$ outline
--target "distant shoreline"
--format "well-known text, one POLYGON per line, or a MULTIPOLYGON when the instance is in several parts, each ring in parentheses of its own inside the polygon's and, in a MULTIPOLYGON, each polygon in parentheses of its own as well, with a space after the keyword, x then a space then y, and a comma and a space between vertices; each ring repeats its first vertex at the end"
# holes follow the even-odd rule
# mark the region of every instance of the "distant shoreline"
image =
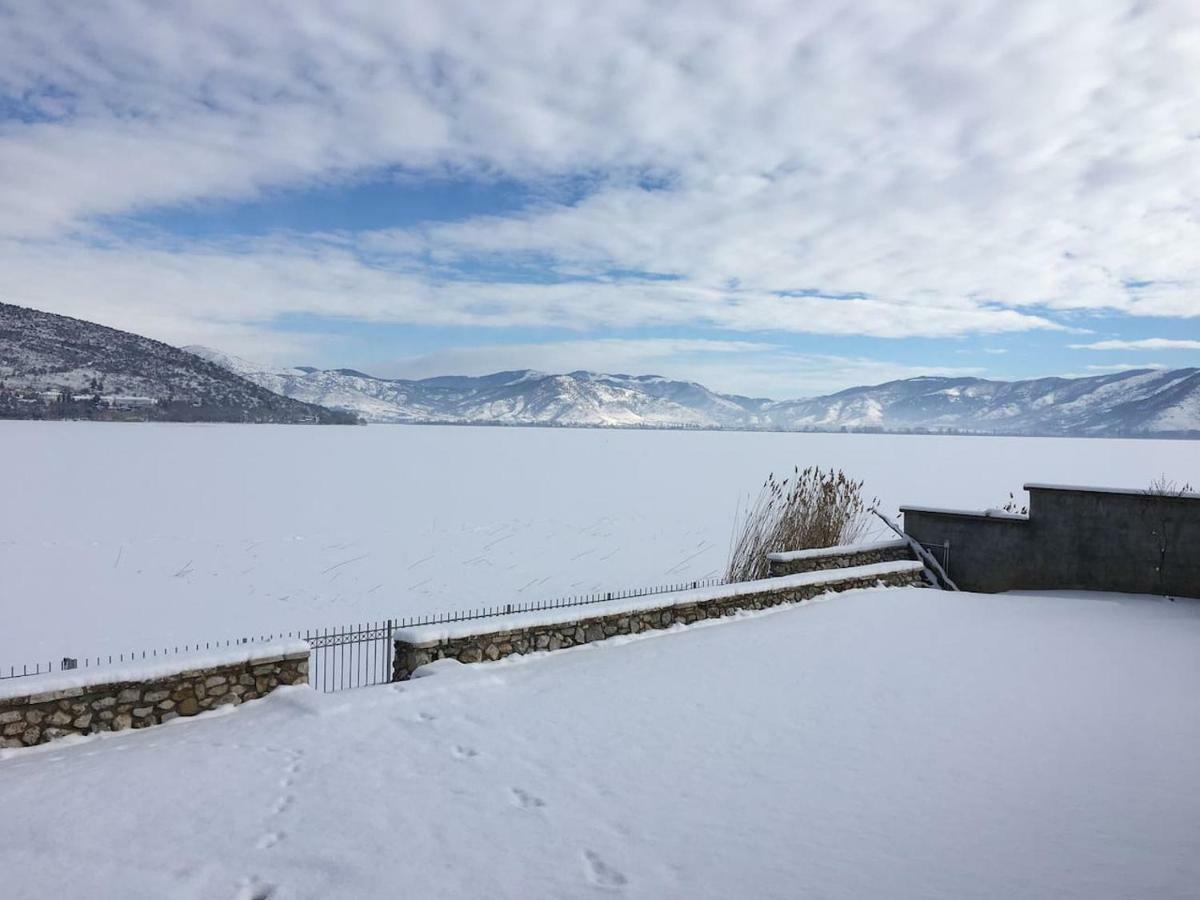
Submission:
POLYGON ((339 425, 352 424, 384 427, 407 426, 429 427, 542 429, 553 430, 729 433, 774 434, 800 435, 804 434, 878 436, 989 438, 1039 438, 1054 439, 1191 441, 1200 439, 1200 432, 1175 432, 1104 435, 1061 432, 990 432, 955 430, 886 429, 872 428, 789 429, 716 426, 673 426, 530 423, 487 421, 466 422, 429 420, 402 422, 283 422, 130 418, 52 417, 30 417, 0 416, 0 422, 86 422, 128 424, 139 424, 280 426, 339 425))

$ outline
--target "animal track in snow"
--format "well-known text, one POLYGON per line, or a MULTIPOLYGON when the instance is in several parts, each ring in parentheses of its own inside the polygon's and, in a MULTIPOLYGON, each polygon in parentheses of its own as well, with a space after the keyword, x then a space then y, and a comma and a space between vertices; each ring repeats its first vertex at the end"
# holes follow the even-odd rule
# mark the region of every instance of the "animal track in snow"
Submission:
POLYGON ((585 850, 583 854, 584 860, 585 876, 590 883, 599 888, 609 890, 621 890, 629 881, 622 872, 605 862, 598 854, 590 850, 585 850))
MULTIPOLYGON (((290 790, 302 765, 303 751, 274 748, 262 748, 269 752, 281 754, 287 761, 282 770, 282 776, 278 783, 283 792, 276 799, 265 815, 264 823, 268 827, 255 843, 256 850, 267 850, 275 846, 286 838, 286 832, 270 827, 276 819, 289 810, 296 800, 295 794, 290 790)), ((274 886, 268 886, 270 893, 263 895, 269 897, 274 890, 274 886)))
POLYGON ((266 833, 260 838, 256 844, 257 849, 261 850, 265 850, 274 846, 284 839, 285 835, 283 832, 270 831, 266 833))
POLYGON ((546 805, 543 799, 519 788, 510 788, 514 805, 524 809, 532 809, 541 808, 546 805))
POLYGON ((455 758, 463 760, 473 758, 478 755, 478 751, 473 748, 460 745, 456 745, 451 750, 452 754, 455 758))
POLYGON ((275 894, 276 886, 272 884, 258 881, 256 877, 252 876, 243 882, 236 895, 235 900, 270 900, 275 894))

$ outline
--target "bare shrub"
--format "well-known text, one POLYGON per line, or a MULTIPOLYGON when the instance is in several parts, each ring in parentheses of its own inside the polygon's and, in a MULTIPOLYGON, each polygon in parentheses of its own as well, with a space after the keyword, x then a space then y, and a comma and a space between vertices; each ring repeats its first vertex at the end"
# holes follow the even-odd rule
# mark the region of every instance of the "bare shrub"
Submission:
POLYGON ((1180 483, 1168 478, 1164 474, 1152 480, 1146 494, 1153 498, 1152 506, 1155 528, 1151 535, 1155 538, 1159 555, 1156 571, 1159 595, 1168 595, 1165 589, 1168 567, 1179 553, 1174 552, 1179 525, 1168 514, 1169 504, 1165 501, 1169 498, 1183 496, 1194 492, 1192 485, 1186 482, 1180 483))
POLYGON ((1171 496, 1178 497, 1195 491, 1192 485, 1186 482, 1180 483, 1168 478, 1164 474, 1152 480, 1146 494, 1158 496, 1171 496))
POLYGON ((1013 492, 1010 492, 1008 501, 999 509, 1006 513, 1017 515, 1028 516, 1028 504, 1021 504, 1016 500, 1013 492))
POLYGON ((792 475, 778 481, 772 472, 764 483, 756 500, 736 519, 727 572, 728 581, 737 582, 766 578, 769 573, 767 553, 856 543, 869 531, 869 510, 876 502, 867 503, 862 496, 863 482, 853 480, 840 470, 811 467, 801 470, 796 467, 792 475))

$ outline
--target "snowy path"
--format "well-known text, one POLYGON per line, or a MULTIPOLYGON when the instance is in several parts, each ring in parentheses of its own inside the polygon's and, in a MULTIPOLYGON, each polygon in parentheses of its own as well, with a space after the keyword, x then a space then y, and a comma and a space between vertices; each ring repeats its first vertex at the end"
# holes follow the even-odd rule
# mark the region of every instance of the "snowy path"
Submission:
POLYGON ((6 899, 105 894, 133 898, 507 897, 787 897, 1055 898, 1190 897, 1200 880, 1200 653, 1200 605, 1128 598, 984 596, 913 590, 863 591, 770 614, 493 664, 450 668, 403 685, 326 696, 295 688, 229 714, 0 757, 0 864, 6 899))
POLYGON ((1027 480, 1143 485, 1162 473, 1200 483, 1195 443, 1181 442, 419 427, 323 428, 0 422, 0 466, 7 474, 0 511, 0 666, 402 616, 706 578, 723 570, 738 497, 755 491, 767 473, 810 463, 845 467, 894 510, 900 503, 994 507, 1027 480))

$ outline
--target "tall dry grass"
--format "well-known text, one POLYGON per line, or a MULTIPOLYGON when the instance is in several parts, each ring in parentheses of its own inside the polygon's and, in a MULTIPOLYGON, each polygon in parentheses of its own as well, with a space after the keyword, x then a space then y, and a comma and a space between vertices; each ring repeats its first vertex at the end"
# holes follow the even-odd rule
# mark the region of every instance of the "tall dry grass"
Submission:
POLYGON ((736 517, 726 576, 728 580, 738 582, 766 578, 769 573, 767 553, 856 543, 869 532, 869 512, 874 503, 863 501, 863 482, 851 479, 843 471, 810 466, 803 470, 796 467, 792 475, 778 481, 772 472, 764 483, 756 500, 736 517))

